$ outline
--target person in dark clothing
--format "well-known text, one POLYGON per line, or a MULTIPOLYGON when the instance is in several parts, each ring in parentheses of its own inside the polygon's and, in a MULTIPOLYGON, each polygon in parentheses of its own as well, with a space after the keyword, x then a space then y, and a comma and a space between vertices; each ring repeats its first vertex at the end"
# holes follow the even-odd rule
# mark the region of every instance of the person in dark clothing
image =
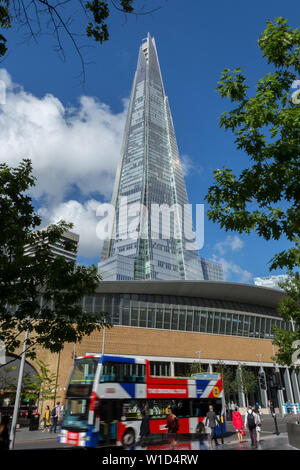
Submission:
POLYGON ((150 434, 150 428, 149 417, 144 410, 141 412, 142 418, 140 429, 140 437, 139 435, 141 445, 143 445, 144 444, 146 439, 150 434))
POLYGON ((247 412, 245 416, 245 422, 244 424, 245 428, 248 427, 251 440, 251 447, 253 448, 257 448, 257 433, 256 428, 258 424, 258 417, 254 411, 253 410, 251 406, 249 406, 247 412))
POLYGON ((219 444, 217 440, 216 432, 216 428, 217 424, 221 425, 219 420, 216 414, 213 409, 213 405, 209 405, 209 410, 206 416, 205 426, 209 425, 207 426, 211 429, 210 436, 210 446, 212 450, 212 440, 216 441, 214 442, 217 447, 219 444))
POLYGON ((173 449, 174 447, 175 442, 176 438, 176 434, 178 430, 178 421, 176 415, 175 415, 172 407, 168 407, 167 411, 168 411, 167 423, 167 427, 169 436, 169 441, 170 449, 173 449))
POLYGON ((0 450, 9 450, 9 433, 8 426, 9 418, 8 416, 4 416, 0 425, 0 450))

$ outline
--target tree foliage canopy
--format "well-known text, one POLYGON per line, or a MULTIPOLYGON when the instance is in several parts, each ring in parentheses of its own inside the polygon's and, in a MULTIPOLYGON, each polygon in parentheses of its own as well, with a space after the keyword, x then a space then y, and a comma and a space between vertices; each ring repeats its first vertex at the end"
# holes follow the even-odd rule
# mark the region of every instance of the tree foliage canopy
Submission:
POLYGON ((252 230, 266 240, 278 240, 283 236, 294 243, 293 247, 275 255, 271 262, 270 269, 287 267, 291 269, 300 264, 299 246, 300 226, 300 167, 299 163, 300 149, 300 105, 299 92, 292 87, 300 87, 300 31, 291 29, 284 18, 279 18, 274 22, 268 21, 266 29, 260 37, 258 43, 263 55, 271 66, 271 71, 258 81, 254 97, 248 94, 249 88, 241 69, 225 69, 218 84, 217 90, 222 98, 229 98, 235 106, 231 111, 222 113, 219 126, 234 133, 236 146, 249 157, 250 163, 237 177, 230 168, 215 169, 215 184, 209 188, 206 199, 210 205, 208 217, 225 229, 249 234, 252 230))
MULTIPOLYGON (((40 371, 32 377, 24 377, 23 390, 22 395, 24 399, 34 403, 38 398, 42 403, 42 409, 43 407, 43 402, 47 400, 51 400, 55 399, 56 395, 56 388, 58 387, 56 374, 51 373, 49 365, 42 361, 37 359, 36 364, 40 371)), ((41 413, 42 416, 42 410, 41 413)))
MULTIPOLYGON (((62 257, 54 257, 50 246, 61 240, 62 233, 73 226, 62 221, 43 230, 33 230, 41 224, 41 219, 35 212, 30 198, 27 192, 34 182, 30 160, 24 160, 17 168, 11 168, 4 164, 0 164, 0 215, 2 229, 0 233, 0 338, 5 344, 7 352, 11 352, 20 346, 22 339, 21 334, 29 329, 28 354, 34 357, 36 347, 43 347, 53 352, 59 352, 63 347, 64 343, 81 341, 84 335, 89 335, 95 330, 100 330, 106 315, 100 313, 97 317, 83 310, 81 304, 82 296, 93 294, 100 280, 95 266, 83 267, 62 257), (26 245, 34 246, 34 256, 28 256, 23 252, 26 245)), ((66 243, 65 248, 71 250, 70 244, 66 243)))
POLYGON ((279 305, 278 312, 286 322, 292 322, 294 331, 282 330, 275 328, 275 336, 273 343, 278 346, 278 350, 274 358, 278 364, 285 365, 291 365, 295 362, 293 359, 293 355, 298 352, 296 360, 300 360, 300 345, 295 343, 300 340, 300 276, 298 272, 294 273, 290 272, 287 280, 280 283, 280 287, 284 290, 285 296, 280 300, 279 305))
POLYGON ((158 7, 152 5, 150 9, 145 9, 143 3, 136 0, 65 0, 61 2, 57 0, 0 0, 0 27, 3 31, 0 30, 0 57, 5 55, 8 49, 7 43, 7 39, 4 34, 4 30, 16 26, 20 30, 25 32, 25 39, 29 39, 33 38, 36 42, 39 36, 49 34, 55 37, 56 43, 56 49, 63 60, 65 59, 64 48, 64 42, 65 38, 69 39, 73 45, 80 59, 82 67, 83 81, 85 73, 85 62, 81 50, 86 46, 79 41, 83 38, 92 38, 97 43, 101 44, 109 39, 109 32, 108 21, 113 12, 124 15, 130 14, 138 16, 152 13, 162 7, 158 2, 158 7), (74 22, 86 22, 85 30, 74 31, 74 23, 74 22))

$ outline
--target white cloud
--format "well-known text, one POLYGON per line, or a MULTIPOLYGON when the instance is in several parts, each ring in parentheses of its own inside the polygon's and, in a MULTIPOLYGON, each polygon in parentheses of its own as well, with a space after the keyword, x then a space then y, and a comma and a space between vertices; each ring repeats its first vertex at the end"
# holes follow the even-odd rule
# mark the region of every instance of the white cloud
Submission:
POLYGON ((244 246, 244 242, 236 235, 232 236, 228 235, 224 241, 216 243, 215 245, 215 249, 220 255, 224 255, 228 250, 235 251, 239 250, 244 246))
POLYGON ((213 255, 213 260, 223 265, 224 279, 226 280, 230 280, 235 282, 248 283, 252 281, 253 275, 249 271, 245 270, 235 263, 225 258, 226 253, 231 252, 235 252, 242 249, 245 243, 236 235, 228 235, 225 240, 219 242, 215 244, 214 248, 217 254, 213 255))
POLYGON ((184 178, 190 175, 191 174, 201 174, 203 171, 203 167, 199 165, 195 164, 195 163, 187 154, 183 154, 180 158, 183 174, 184 178))
POLYGON ((248 271, 241 268, 241 267, 234 263, 225 259, 226 258, 213 256, 213 260, 217 262, 222 264, 224 276, 225 281, 230 280, 236 282, 247 283, 251 282, 252 284, 253 274, 248 271))
POLYGON ((50 208, 42 208, 38 210, 39 214, 43 219, 43 226, 58 222, 63 219, 67 222, 72 222, 74 226, 71 230, 80 235, 78 251, 78 255, 92 258, 95 257, 100 259, 103 241, 98 238, 96 234, 96 226, 100 219, 96 215, 96 210, 100 204, 93 198, 82 204, 77 201, 73 200, 61 203, 54 207, 50 208))
POLYGON ((42 197, 46 198, 47 204, 52 206, 61 203, 72 189, 77 189, 85 196, 92 192, 110 198, 115 176, 116 167, 119 160, 126 114, 127 104, 124 100, 124 110, 120 113, 114 114, 108 106, 100 102, 95 97, 81 96, 77 107, 64 106, 55 96, 48 94, 41 98, 35 96, 12 82, 11 78, 5 69, 0 69, 0 80, 6 84, 5 103, 0 106, 0 161, 15 166, 24 158, 30 158, 33 164, 34 172, 37 178, 36 185, 30 194, 38 199, 42 197))

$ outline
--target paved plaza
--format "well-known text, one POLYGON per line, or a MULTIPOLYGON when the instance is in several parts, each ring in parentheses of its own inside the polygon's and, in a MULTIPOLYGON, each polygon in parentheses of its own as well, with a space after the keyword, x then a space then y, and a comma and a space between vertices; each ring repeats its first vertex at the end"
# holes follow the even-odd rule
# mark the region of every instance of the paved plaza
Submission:
MULTIPOLYGON (((275 434, 276 429, 273 418, 268 415, 262 417, 262 424, 261 441, 258 446, 258 450, 297 450, 289 444, 286 429, 287 422, 296 422, 297 416, 282 417, 278 416, 277 419, 279 435, 275 434)), ((75 447, 65 444, 61 444, 57 442, 58 434, 52 434, 48 432, 36 431, 31 431, 27 428, 22 428, 17 430, 16 434, 15 447, 16 450, 37 449, 68 449, 72 451, 75 447)), ((219 439, 220 445, 216 450, 247 450, 251 449, 251 444, 249 434, 246 435, 243 443, 239 444, 236 433, 230 421, 227 424, 227 431, 223 440, 225 444, 221 444, 221 440, 219 439)), ((196 450, 209 450, 207 439, 197 446, 197 440, 191 441, 191 447, 196 450)), ((153 444, 150 449, 165 450, 165 444, 153 444)), ((183 450, 183 443, 180 439, 174 450, 183 450)), ((136 445, 135 450, 143 449, 136 445)), ((213 448, 215 448, 213 443, 213 448)))

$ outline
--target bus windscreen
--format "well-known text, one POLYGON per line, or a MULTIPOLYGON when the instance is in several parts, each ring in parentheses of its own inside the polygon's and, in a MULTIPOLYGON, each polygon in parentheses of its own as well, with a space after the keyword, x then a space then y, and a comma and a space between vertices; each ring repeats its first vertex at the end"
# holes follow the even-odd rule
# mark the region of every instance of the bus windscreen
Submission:
POLYGON ((97 358, 83 358, 75 360, 75 364, 71 375, 69 385, 92 385, 94 380, 98 362, 97 358))

